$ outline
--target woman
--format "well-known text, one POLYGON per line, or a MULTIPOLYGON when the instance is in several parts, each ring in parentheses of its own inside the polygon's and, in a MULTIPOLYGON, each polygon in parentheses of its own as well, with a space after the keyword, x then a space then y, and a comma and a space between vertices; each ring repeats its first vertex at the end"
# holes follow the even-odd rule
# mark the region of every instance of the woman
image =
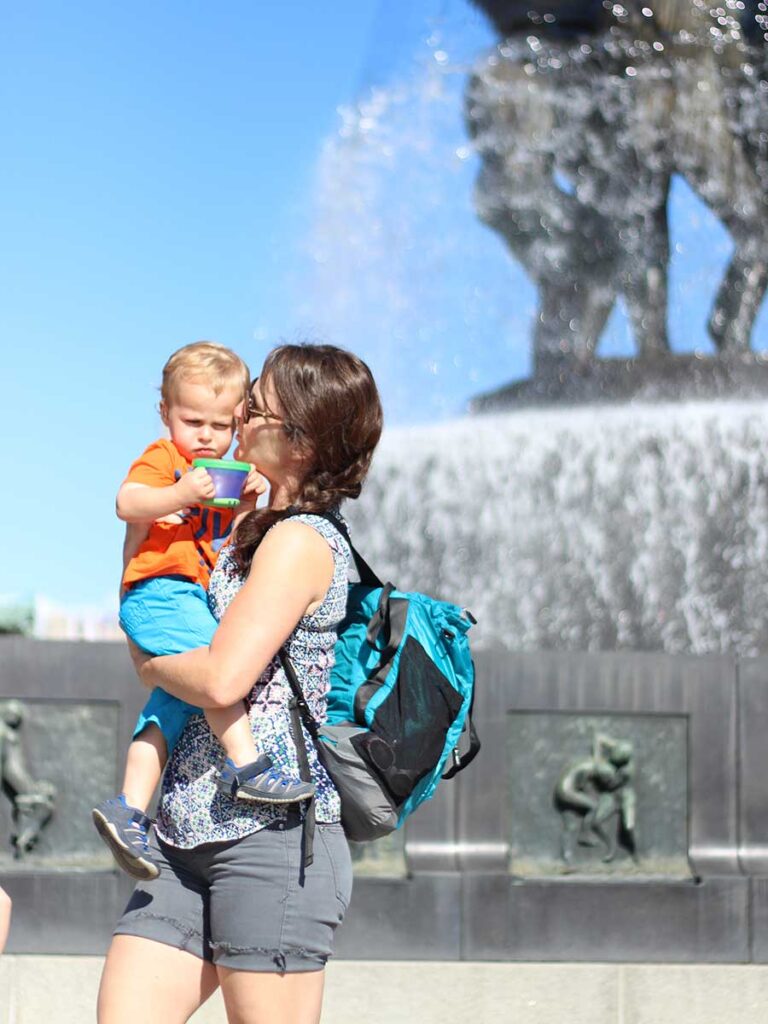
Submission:
MULTIPOLYGON (((308 743, 316 822, 311 863, 302 845, 306 835, 304 817, 294 811, 236 801, 216 789, 215 770, 222 752, 202 716, 195 716, 186 728, 166 769, 158 812, 155 852, 162 871, 156 882, 138 886, 118 926, 106 960, 99 998, 99 1024, 182 1024, 220 984, 230 1024, 310 1024, 319 1020, 323 987, 323 969, 351 893, 351 862, 341 825, 338 794, 308 743)), ((381 406, 371 372, 356 356, 331 346, 289 345, 272 350, 238 413, 238 458, 252 462, 270 484, 269 507, 243 517, 232 543, 220 553, 208 595, 220 625, 210 646, 172 657, 136 657, 142 679, 200 707, 226 707, 246 697, 257 747, 272 751, 277 770, 299 771, 298 753, 290 734, 289 690, 277 652, 288 651, 315 719, 323 720, 337 627, 345 612, 349 549, 332 522, 313 513, 335 513, 344 498, 358 496, 381 431, 381 406)))

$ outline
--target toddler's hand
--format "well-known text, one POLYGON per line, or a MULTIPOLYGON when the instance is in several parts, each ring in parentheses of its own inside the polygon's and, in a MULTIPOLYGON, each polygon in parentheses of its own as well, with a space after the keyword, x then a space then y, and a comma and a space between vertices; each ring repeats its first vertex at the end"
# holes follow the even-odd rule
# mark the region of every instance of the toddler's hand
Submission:
POLYGON ((165 523, 173 525, 182 525, 186 520, 186 516, 189 512, 189 508, 184 508, 175 513, 164 516, 158 518, 155 522, 160 523, 165 523))
POLYGON ((215 498, 215 486, 212 478, 206 469, 198 466, 182 476, 175 486, 180 499, 180 508, 192 505, 200 504, 215 498))
POLYGON ((263 477, 251 463, 251 467, 243 487, 241 494, 241 501, 255 504, 259 496, 267 491, 267 486, 263 477))

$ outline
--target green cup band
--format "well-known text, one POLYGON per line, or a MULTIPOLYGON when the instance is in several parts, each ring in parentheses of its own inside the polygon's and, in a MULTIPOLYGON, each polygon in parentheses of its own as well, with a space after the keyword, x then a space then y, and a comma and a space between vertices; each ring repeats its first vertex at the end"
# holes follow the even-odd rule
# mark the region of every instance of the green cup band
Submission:
POLYGON ((242 471, 249 472, 251 467, 250 464, 234 460, 203 458, 194 459, 191 465, 195 468, 209 468, 242 471))

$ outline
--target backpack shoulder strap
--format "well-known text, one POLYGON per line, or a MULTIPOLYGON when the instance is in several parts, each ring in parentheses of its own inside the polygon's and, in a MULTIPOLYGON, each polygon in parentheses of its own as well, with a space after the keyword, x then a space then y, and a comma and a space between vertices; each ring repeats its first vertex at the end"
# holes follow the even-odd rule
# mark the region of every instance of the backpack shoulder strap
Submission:
POLYGON ((445 780, 449 780, 469 765, 481 749, 481 743, 474 724, 471 711, 469 712, 461 740, 466 732, 467 740, 467 749, 461 753, 458 744, 452 755, 452 766, 441 776, 445 780))
MULTIPOLYGON (((310 766, 301 726, 302 720, 317 749, 319 743, 318 728, 305 699, 292 662, 284 648, 280 648, 278 655, 293 695, 289 703, 290 723, 291 736, 296 750, 300 777, 305 782, 312 782, 310 766)), ((315 827, 315 801, 313 796, 310 800, 305 812, 303 821, 301 875, 300 884, 304 885, 303 876, 304 869, 313 863, 313 846, 315 827)))
POLYGON ((306 701, 293 664, 285 648, 281 647, 278 652, 278 656, 292 692, 296 707, 307 730, 315 743, 319 743, 318 726, 306 701))
POLYGON ((346 542, 354 560, 361 584, 373 588, 381 588, 385 585, 359 553, 353 544, 347 527, 340 517, 332 512, 319 512, 303 513, 298 509, 292 509, 287 518, 302 514, 314 515, 327 521, 339 532, 346 542))

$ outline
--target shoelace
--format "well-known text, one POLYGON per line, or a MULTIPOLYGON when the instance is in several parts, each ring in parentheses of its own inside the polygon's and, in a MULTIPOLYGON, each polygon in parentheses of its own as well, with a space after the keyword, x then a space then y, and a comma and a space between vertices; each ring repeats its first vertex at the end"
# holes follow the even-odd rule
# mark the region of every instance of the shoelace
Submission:
POLYGON ((138 842, 144 852, 148 852, 149 848, 148 841, 145 831, 138 825, 127 826, 125 830, 131 839, 132 843, 138 842))

